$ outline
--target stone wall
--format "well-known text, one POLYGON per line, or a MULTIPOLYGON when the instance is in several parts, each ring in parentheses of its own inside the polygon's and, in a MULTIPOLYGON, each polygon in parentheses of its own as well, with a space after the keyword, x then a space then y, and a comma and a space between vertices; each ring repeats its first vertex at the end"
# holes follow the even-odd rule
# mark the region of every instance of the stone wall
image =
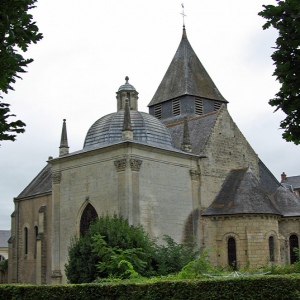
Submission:
POLYGON ((270 260, 269 251, 269 237, 273 235, 274 241, 274 264, 281 264, 280 249, 281 239, 278 227, 278 216, 272 215, 234 215, 230 216, 205 217, 204 222, 205 226, 204 245, 206 249, 219 248, 225 252, 215 252, 211 253, 211 261, 214 266, 225 266, 228 262, 228 240, 231 236, 235 239, 236 247, 237 268, 240 269, 246 266, 247 263, 250 262, 251 267, 255 267, 264 265, 270 260))
POLYGON ((12 216, 11 237, 9 241, 9 272, 8 279, 10 283, 18 282, 19 283, 51 283, 50 274, 51 256, 49 255, 51 252, 51 233, 49 229, 51 228, 51 194, 39 196, 23 199, 15 199, 15 210, 12 216), (28 230, 27 253, 25 253, 25 227, 28 230), (41 207, 45 207, 45 215, 42 219, 39 211, 41 207), (39 251, 39 245, 44 249, 39 251))
POLYGON ((203 153, 207 158, 201 160, 200 170, 201 172, 201 186, 200 193, 201 205, 203 209, 208 207, 212 202, 220 190, 223 183, 230 170, 235 169, 250 167, 255 176, 259 179, 258 161, 258 157, 236 125, 229 114, 225 106, 222 106, 217 119, 206 144, 203 153))
POLYGON ((53 166, 53 215, 52 230, 53 234, 52 251, 52 283, 63 283, 67 281, 64 275, 64 266, 67 261, 68 249, 71 237, 79 234, 80 218, 87 203, 91 203, 99 215, 106 214, 120 213, 134 225, 141 223, 152 237, 162 237, 166 234, 171 236, 177 242, 182 242, 190 235, 195 235, 197 228, 198 214, 196 219, 190 216, 198 206, 198 190, 193 187, 190 171, 197 170, 198 156, 180 153, 133 143, 124 143, 117 146, 112 146, 82 154, 50 161, 53 166), (193 222, 195 226, 191 229, 193 222))

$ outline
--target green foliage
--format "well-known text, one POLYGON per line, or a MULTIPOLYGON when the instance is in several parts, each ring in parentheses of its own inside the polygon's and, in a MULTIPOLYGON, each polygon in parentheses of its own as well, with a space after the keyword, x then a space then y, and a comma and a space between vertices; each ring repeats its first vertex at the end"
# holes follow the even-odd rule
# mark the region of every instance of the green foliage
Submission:
MULTIPOLYGON (((32 9, 36 0, 1 0, 0 3, 0 91, 7 94, 9 90, 13 90, 12 84, 16 82, 16 78, 22 78, 17 74, 26 72, 24 68, 34 60, 32 59, 26 59, 19 53, 27 51, 29 44, 37 42, 43 38, 42 34, 38 32, 38 28, 32 20, 32 15, 28 14, 28 10, 32 9)), ((7 118, 14 116, 13 114, 9 114, 9 104, 3 103, 0 102, 0 140, 15 140, 16 135, 10 133, 23 133, 25 124, 21 121, 9 122, 7 118)), ((4 97, 0 95, 0 99, 4 97)))
POLYGON ((10 111, 9 106, 11 105, 4 103, 0 103, 0 140, 9 140, 14 141, 16 136, 15 134, 10 134, 13 133, 24 133, 25 129, 22 127, 26 126, 26 124, 19 120, 11 122, 7 121, 9 117, 16 116, 14 115, 9 113, 10 111))
POLYGON ((69 252, 68 263, 64 266, 69 283, 85 283, 92 282, 97 278, 121 277, 125 279, 136 272, 142 277, 161 276, 178 272, 190 261, 195 259, 198 253, 195 250, 196 245, 191 243, 185 244, 176 244, 170 237, 166 236, 164 238, 166 245, 158 245, 155 240, 150 239, 141 225, 136 227, 129 225, 127 220, 120 216, 115 215, 111 216, 102 216, 93 224, 90 227, 83 237, 77 238, 72 238, 69 252))
POLYGON ((253 277, 229 279, 187 280, 166 280, 150 281, 137 284, 133 282, 114 281, 110 283, 96 284, 68 285, 0 285, 0 300, 15 299, 48 300, 52 299, 67 300, 97 299, 110 300, 116 299, 121 300, 159 300, 163 299, 167 300, 171 299, 198 300, 229 300, 234 299, 238 300, 245 299, 266 300, 299 299, 300 276, 263 276, 261 277, 253 277))
POLYGON ((179 244, 174 241, 170 236, 165 235, 163 239, 166 244, 164 245, 155 245, 155 251, 153 259, 153 265, 155 272, 152 276, 164 276, 172 273, 176 273, 180 271, 183 267, 191 261, 196 259, 200 253, 200 251, 195 251, 196 245, 191 242, 184 244, 179 244))
POLYGON ((8 267, 8 260, 2 260, 4 261, 0 261, 0 271, 1 273, 5 273, 7 271, 8 267))
POLYGON ((137 256, 143 254, 142 249, 140 248, 136 248, 124 250, 117 247, 110 247, 104 239, 106 237, 99 234, 92 237, 93 243, 92 245, 94 254, 95 252, 102 260, 96 265, 100 274, 107 274, 111 278, 131 278, 140 276, 134 269, 134 268, 140 272, 143 271, 147 263, 143 261, 137 256))
POLYGON ((181 279, 191 279, 198 278, 203 276, 203 274, 221 274, 222 272, 212 267, 208 261, 209 253, 213 251, 216 251, 225 252, 221 249, 216 249, 218 248, 214 249, 209 249, 204 251, 199 258, 190 262, 185 266, 183 268, 179 274, 178 273, 178 278, 181 279))
POLYGON ((287 141, 293 141, 297 146, 300 142, 300 9, 299 0, 289 0, 281 1, 277 0, 278 4, 277 6, 271 5, 264 5, 264 10, 258 14, 267 20, 262 29, 266 29, 272 26, 279 31, 279 36, 276 41, 276 49, 272 55, 276 68, 273 75, 277 78, 281 85, 280 91, 277 93, 275 98, 269 101, 269 105, 276 107, 276 110, 280 109, 288 116, 280 123, 280 127, 284 129, 283 138, 287 141))

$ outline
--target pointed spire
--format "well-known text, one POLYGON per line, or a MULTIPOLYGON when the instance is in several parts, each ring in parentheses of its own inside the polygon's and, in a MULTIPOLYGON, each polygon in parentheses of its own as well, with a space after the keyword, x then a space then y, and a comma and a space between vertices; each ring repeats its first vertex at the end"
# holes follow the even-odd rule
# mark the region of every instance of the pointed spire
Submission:
POLYGON ((182 39, 187 39, 186 31, 185 26, 184 24, 183 27, 182 39))
POLYGON ((123 140, 132 139, 133 139, 133 132, 132 127, 130 114, 129 101, 130 100, 126 99, 125 102, 124 120, 123 124, 122 137, 123 140))
POLYGON ((63 119, 63 123, 61 136, 61 140, 59 150, 59 156, 61 156, 69 153, 69 149, 67 137, 66 120, 67 119, 63 119))
POLYGON ((188 127, 187 116, 185 116, 184 121, 183 139, 182 146, 182 150, 187 152, 191 152, 192 150, 191 145, 192 147, 190 140, 189 128, 188 127))
POLYGON ((187 95, 220 101, 227 103, 228 101, 224 99, 202 64, 188 41, 186 31, 184 25, 181 41, 173 59, 158 88, 151 101, 148 105, 148 107, 176 98, 187 95))

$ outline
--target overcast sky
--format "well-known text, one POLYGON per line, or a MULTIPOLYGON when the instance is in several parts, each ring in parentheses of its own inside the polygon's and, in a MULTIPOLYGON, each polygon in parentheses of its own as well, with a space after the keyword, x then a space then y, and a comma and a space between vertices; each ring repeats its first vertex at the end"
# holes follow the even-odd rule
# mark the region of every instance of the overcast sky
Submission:
MULTIPOLYGON (((2 142, 0 150, 0 229, 10 229, 10 214, 14 211, 13 201, 46 164, 49 156, 58 156, 62 120, 66 117, 70 152, 81 149, 88 129, 95 121, 104 115, 116 111, 116 92, 126 76, 139 93, 139 110, 149 112, 147 107, 170 63, 180 42, 182 31, 181 1, 175 0, 152 1, 116 0, 112 1, 92 0, 83 1, 73 0, 53 0, 51 1, 39 1, 32 14, 45 38, 36 45, 31 46, 25 57, 34 57, 34 62, 28 66, 28 72, 14 85, 15 91, 5 95, 3 101, 11 104, 11 112, 27 124, 26 132, 18 137, 16 142, 2 142)), ((284 115, 280 112, 273 113, 274 109, 268 105, 268 100, 273 97, 280 87, 272 75, 274 68, 271 58, 277 35, 275 30, 262 31, 264 20, 257 15, 263 4, 275 4, 276 0, 185 0, 185 7, 187 36, 194 50, 222 94, 229 102, 228 109, 234 120, 261 159, 278 179, 283 171, 289 176, 299 175, 299 147, 282 140, 279 124, 284 115)))

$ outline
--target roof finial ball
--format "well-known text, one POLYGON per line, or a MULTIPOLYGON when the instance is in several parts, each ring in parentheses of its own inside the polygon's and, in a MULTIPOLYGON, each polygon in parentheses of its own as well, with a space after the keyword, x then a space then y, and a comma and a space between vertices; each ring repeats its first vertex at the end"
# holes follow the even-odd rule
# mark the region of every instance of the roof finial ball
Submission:
POLYGON ((126 83, 128 83, 129 79, 129 77, 127 75, 125 78, 126 83))

